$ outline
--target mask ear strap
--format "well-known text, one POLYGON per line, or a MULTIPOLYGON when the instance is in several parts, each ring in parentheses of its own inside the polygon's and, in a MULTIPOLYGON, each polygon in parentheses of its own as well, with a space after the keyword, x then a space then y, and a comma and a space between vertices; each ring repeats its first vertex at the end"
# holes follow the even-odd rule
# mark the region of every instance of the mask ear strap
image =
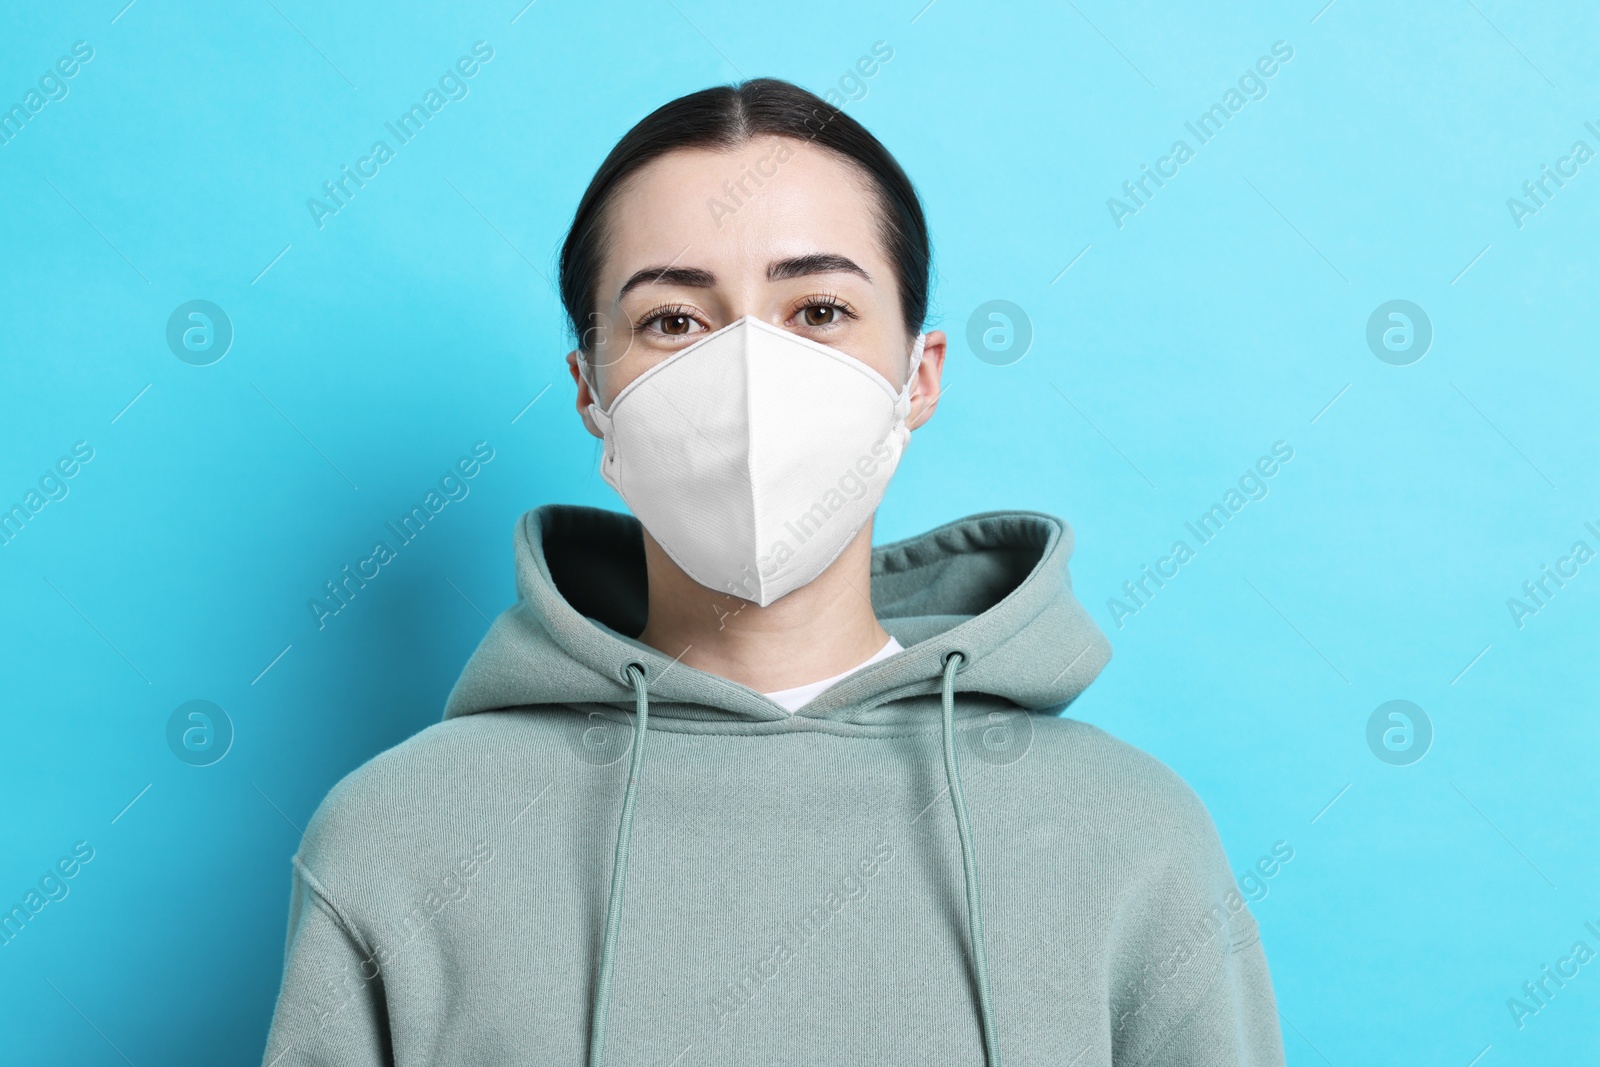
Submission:
POLYGON ((591 401, 587 410, 592 420, 607 438, 611 436, 612 423, 608 412, 601 408, 598 402, 599 393, 593 375, 592 368, 585 353, 580 348, 578 356, 578 365, 580 376, 591 393, 591 401))
POLYGON ((921 364, 926 337, 926 333, 919 333, 915 341, 909 362, 907 377, 903 387, 903 391, 907 397, 921 364))
POLYGON ((922 360, 926 334, 920 332, 915 341, 909 361, 907 377, 896 399, 895 405, 897 417, 902 423, 910 414, 910 398, 912 387, 922 360))

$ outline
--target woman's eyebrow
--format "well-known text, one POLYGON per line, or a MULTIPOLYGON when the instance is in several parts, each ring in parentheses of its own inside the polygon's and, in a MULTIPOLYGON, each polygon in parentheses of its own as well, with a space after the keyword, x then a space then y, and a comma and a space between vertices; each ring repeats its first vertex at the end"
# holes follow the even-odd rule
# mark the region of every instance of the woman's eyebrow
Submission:
POLYGON ((635 287, 646 284, 666 284, 697 288, 709 288, 716 284, 715 274, 700 268, 668 266, 645 267, 631 275, 619 290, 617 298, 619 300, 635 287))
POLYGON ((771 262, 767 270, 768 281, 784 280, 814 274, 838 272, 854 273, 870 283, 872 278, 863 268, 845 256, 831 253, 814 253, 771 262))
MULTIPOLYGON (((848 257, 832 253, 812 253, 774 261, 769 264, 766 274, 769 281, 785 280, 815 274, 839 272, 854 273, 870 283, 872 279, 864 269, 848 257)), ((647 284, 664 284, 695 288, 708 288, 716 285, 716 276, 706 269, 668 265, 647 267, 632 274, 618 291, 618 301, 635 287, 647 284)))

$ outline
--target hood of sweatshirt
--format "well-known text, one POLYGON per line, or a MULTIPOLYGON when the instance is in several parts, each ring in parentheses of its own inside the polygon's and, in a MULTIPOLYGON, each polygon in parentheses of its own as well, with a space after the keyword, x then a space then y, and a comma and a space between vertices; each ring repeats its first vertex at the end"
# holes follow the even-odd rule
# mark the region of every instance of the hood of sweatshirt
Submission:
MULTIPOLYGON (((870 596, 881 626, 905 648, 830 688, 793 717, 888 726, 928 716, 928 704, 902 698, 939 693, 946 658, 954 651, 963 656, 954 692, 988 694, 1030 711, 1059 713, 1091 683, 1112 656, 1108 640, 1073 594, 1067 564, 1074 545, 1070 526, 1058 518, 1038 512, 1010 511, 975 515, 873 550, 870 596)), ((517 603, 497 618, 450 693, 444 718, 511 708, 634 701, 626 665, 640 663, 648 679, 650 714, 685 719, 766 721, 792 719, 788 712, 750 688, 679 663, 633 638, 645 625, 647 596, 642 527, 633 516, 587 507, 548 504, 523 515, 514 537, 517 603)))

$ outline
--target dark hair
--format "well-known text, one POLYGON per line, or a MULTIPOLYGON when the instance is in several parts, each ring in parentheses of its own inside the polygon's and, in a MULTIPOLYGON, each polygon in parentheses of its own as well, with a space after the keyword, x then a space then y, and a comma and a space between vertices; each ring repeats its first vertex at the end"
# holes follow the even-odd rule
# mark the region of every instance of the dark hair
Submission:
POLYGON ((930 250, 924 213, 912 183, 886 148, 857 121, 801 87, 779 79, 759 78, 732 85, 712 87, 675 99, 650 113, 627 132, 605 158, 581 198, 562 249, 559 268, 561 297, 580 348, 586 349, 586 325, 591 321, 602 255, 608 236, 605 208, 621 183, 648 163, 672 151, 687 148, 735 148, 759 136, 770 135, 808 141, 831 150, 855 164, 873 183, 880 198, 880 234, 899 283, 901 310, 908 332, 918 332, 927 314, 930 250))

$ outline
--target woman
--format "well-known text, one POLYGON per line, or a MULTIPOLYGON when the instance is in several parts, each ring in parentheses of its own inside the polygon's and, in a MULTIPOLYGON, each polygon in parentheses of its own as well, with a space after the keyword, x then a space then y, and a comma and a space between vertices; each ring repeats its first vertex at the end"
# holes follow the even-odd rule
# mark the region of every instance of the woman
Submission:
POLYGON ((911 433, 934 414, 947 339, 921 330, 928 300, 929 246, 922 209, 902 169, 860 124, 792 84, 764 79, 687 95, 646 116, 608 155, 581 201, 561 258, 561 292, 580 346, 568 356, 583 425, 605 442, 602 472, 638 517, 552 504, 524 515, 514 538, 519 601, 496 621, 451 693, 442 721, 348 775, 320 806, 296 856, 286 966, 266 1062, 284 1064, 1031 1064, 1280 1064, 1283 1058, 1265 957, 1204 805, 1167 766, 1088 725, 1056 716, 1110 659, 1107 641, 1069 591, 1070 529, 1060 520, 1030 511, 980 514, 875 550, 871 517, 911 433))

